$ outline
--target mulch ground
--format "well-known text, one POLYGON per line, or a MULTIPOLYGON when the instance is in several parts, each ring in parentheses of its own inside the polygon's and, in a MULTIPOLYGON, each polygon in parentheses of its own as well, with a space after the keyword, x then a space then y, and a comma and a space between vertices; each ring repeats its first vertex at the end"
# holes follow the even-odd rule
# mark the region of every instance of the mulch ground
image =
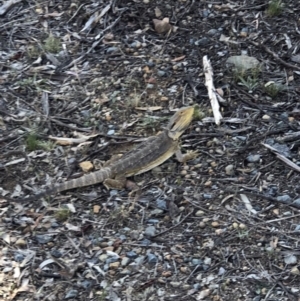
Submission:
POLYGON ((0 163, 0 295, 2 300, 204 300, 221 301, 300 300, 300 277, 299 246, 300 216, 299 181, 300 109, 299 8, 295 1, 285 1, 278 15, 271 16, 267 1, 198 1, 192 0, 39 1, 5 1, 0 4, 0 163), (21 198, 38 193, 54 183, 77 177, 92 168, 96 169, 113 155, 122 153, 163 128, 176 109, 188 105, 197 105, 200 112, 182 138, 182 149, 197 151, 198 157, 182 165, 173 158, 151 171, 128 180, 141 186, 141 195, 131 195, 129 190, 107 190, 102 184, 61 193, 33 203, 8 201, 6 197, 21 198), (225 101, 221 103, 222 122, 219 126, 215 124, 206 86, 202 60, 207 55, 213 67, 215 87, 225 101), (259 60, 260 67, 246 72, 235 70, 227 64, 228 58, 244 54, 259 60))

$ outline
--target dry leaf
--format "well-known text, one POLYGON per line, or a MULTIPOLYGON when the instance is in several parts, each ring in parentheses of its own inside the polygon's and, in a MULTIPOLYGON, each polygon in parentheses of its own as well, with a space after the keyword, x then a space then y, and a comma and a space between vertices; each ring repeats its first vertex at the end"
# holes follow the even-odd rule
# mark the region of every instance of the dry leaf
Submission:
POLYGON ((172 29, 172 25, 169 24, 169 18, 164 18, 163 20, 155 19, 153 19, 154 27, 156 32, 160 34, 162 33, 166 33, 170 31, 172 29))

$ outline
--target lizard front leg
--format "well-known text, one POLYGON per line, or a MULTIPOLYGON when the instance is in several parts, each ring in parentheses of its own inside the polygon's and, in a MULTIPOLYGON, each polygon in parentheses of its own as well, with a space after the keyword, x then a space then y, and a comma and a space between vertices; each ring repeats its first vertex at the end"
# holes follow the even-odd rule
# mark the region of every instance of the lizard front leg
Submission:
POLYGON ((176 157, 179 162, 184 163, 197 157, 198 155, 199 154, 195 151, 189 151, 185 154, 182 154, 180 147, 175 153, 176 157))

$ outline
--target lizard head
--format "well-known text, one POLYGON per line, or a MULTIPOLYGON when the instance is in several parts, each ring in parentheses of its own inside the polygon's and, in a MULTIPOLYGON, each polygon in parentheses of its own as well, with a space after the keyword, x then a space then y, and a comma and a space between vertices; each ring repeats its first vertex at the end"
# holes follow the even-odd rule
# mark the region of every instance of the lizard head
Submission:
POLYGON ((194 111, 194 107, 190 106, 191 107, 185 107, 178 110, 171 118, 167 126, 168 134, 168 136, 174 140, 177 140, 189 126, 193 118, 194 111))

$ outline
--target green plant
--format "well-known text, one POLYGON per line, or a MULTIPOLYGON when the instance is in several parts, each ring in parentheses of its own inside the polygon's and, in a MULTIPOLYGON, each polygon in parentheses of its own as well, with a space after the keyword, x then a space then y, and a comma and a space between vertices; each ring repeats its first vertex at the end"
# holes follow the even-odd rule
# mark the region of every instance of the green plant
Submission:
POLYGON ((200 110, 201 109, 197 106, 195 106, 195 108, 193 116, 193 120, 194 120, 198 121, 203 119, 205 116, 204 112, 200 110))
POLYGON ((58 209, 60 210, 56 211, 55 216, 58 221, 62 222, 66 221, 69 217, 71 213, 71 211, 69 209, 65 208, 60 208, 58 209))
POLYGON ((43 47, 46 52, 54 53, 58 53, 60 51, 61 47, 60 40, 56 38, 51 35, 49 35, 49 36, 44 42, 44 43, 43 47))
POLYGON ((249 231, 244 229, 238 229, 238 231, 237 231, 239 239, 243 240, 249 237, 249 231))
POLYGON ((279 92, 283 90, 283 86, 280 84, 273 82, 269 82, 264 85, 265 92, 272 98, 275 98, 279 93, 279 92))
POLYGON ((45 141, 39 140, 37 135, 35 131, 32 131, 28 133, 26 137, 26 148, 30 151, 34 151, 38 149, 43 149, 48 151, 52 149, 53 149, 55 144, 51 141, 45 141))
POLYGON ((239 78, 240 80, 239 84, 245 86, 248 90, 249 93, 251 93, 258 87, 259 83, 257 78, 249 76, 245 79, 244 78, 240 76, 239 78))
POLYGON ((272 17, 277 16, 279 16, 282 12, 284 7, 284 3, 282 3, 282 0, 271 0, 268 5, 268 7, 266 11, 268 16, 272 17))

